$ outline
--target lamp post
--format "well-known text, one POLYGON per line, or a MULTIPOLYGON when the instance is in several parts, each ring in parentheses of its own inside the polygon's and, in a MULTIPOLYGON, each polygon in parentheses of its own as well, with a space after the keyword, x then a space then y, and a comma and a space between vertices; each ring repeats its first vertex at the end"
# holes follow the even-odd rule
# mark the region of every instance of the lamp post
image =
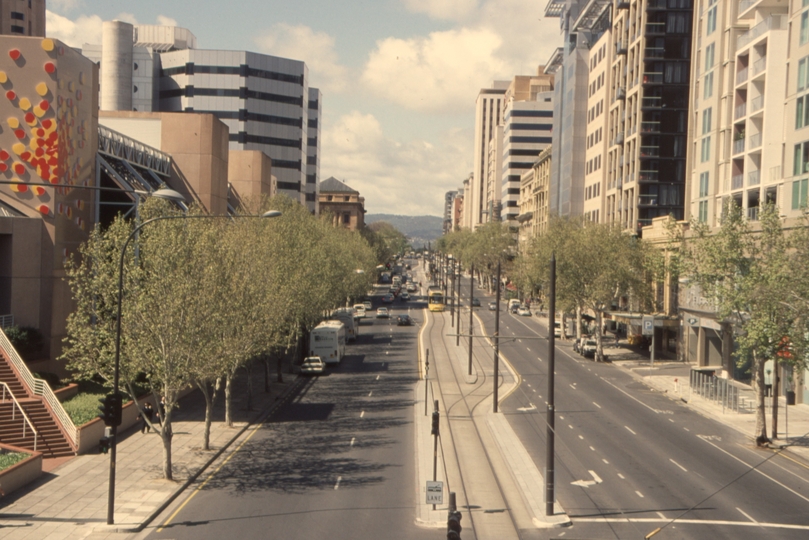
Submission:
MULTIPOLYGON (((119 395, 120 353, 123 285, 124 265, 124 260, 127 246, 132 239, 136 237, 142 228, 149 224, 157 221, 179 219, 201 219, 232 218, 228 215, 197 215, 193 216, 179 215, 161 216, 149 219, 136 227, 130 234, 122 246, 119 263, 118 298, 116 326, 116 332, 113 385, 113 395, 119 395)), ((108 498, 107 525, 114 525, 115 474, 116 470, 117 444, 117 425, 111 426, 109 488, 108 498)), ((260 215, 249 215, 237 217, 277 217, 281 215, 281 211, 270 211, 260 215)), ((178 193, 168 189, 181 198, 178 193)), ((162 198, 169 198, 167 195, 162 198)))

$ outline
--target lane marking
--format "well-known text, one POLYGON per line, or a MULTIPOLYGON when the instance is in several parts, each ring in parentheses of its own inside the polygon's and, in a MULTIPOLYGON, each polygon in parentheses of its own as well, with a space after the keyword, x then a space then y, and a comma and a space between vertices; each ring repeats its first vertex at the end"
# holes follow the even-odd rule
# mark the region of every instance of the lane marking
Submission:
POLYGON ((620 388, 611 382, 605 379, 603 379, 606 383, 614 387, 614 388, 645 407, 657 414, 659 413, 659 411, 648 405, 620 388))
POLYGON ((593 403, 596 407, 600 409, 602 408, 598 403, 594 402, 593 403))
MULTIPOLYGON (((683 524, 704 525, 738 526, 743 527, 758 527, 775 528, 793 530, 805 530, 809 531, 809 525, 799 525, 779 523, 765 522, 756 523, 743 521, 704 520, 694 519, 678 519, 677 523, 683 524)), ((597 517, 599 518, 577 518, 575 521, 583 523, 587 522, 594 523, 645 523, 649 524, 660 523, 669 523, 668 519, 663 520, 656 518, 629 518, 625 517, 615 518, 597 517)))
POLYGON ((531 352, 530 351, 530 348, 527 348, 526 346, 527 351, 531 352))
POLYGON ((334 485, 334 490, 337 490, 341 481, 342 477, 340 476, 338 476, 335 486, 334 485))
POLYGON ((380 376, 378 374, 375 380, 379 380, 380 376))
POLYGON ((761 475, 807 502, 809 502, 809 498, 804 496, 772 477, 768 475, 752 465, 749 464, 740 458, 721 448, 712 442, 700 437, 704 441, 718 450, 738 461, 755 472, 761 475))
POLYGON ((577 390, 576 386, 574 385, 576 384, 571 384, 569 385, 573 390, 577 390))
POLYGON ((668 420, 673 423, 674 423, 674 420, 671 418, 668 419, 668 420))
POLYGON ((569 425, 570 430, 571 429, 573 429, 575 428, 571 425, 569 425))
POLYGON ((620 473, 619 473, 617 474, 619 478, 624 479, 626 478, 620 473))
POLYGON ((635 491, 635 492, 640 498, 644 498, 644 495, 639 491, 635 491))
POLYGON ((360 418, 364 417, 365 411, 362 411, 360 415, 360 418))
POLYGON ((605 464, 609 464, 609 461, 606 459, 602 458, 602 460, 605 464))
POLYGON ((368 395, 368 397, 371 397, 373 392, 374 391, 370 391, 368 395))
POLYGON ((353 436, 350 442, 350 447, 353 447, 355 440, 355 439, 353 436))
POLYGON ((665 520, 667 519, 663 513, 661 512, 657 512, 657 514, 661 519, 665 520))
POLYGON ((756 523, 757 524, 758 522, 748 514, 739 508, 737 506, 736 509, 738 511, 744 516, 749 519, 752 523, 756 523))
POLYGON ((603 482, 603 480, 597 475, 595 471, 591 470, 587 471, 590 473, 596 483, 599 484, 603 482))
POLYGON ((684 427, 683 429, 688 432, 690 432, 690 430, 688 428, 684 427))
POLYGON ((628 431, 634 435, 637 435, 637 433, 635 432, 627 426, 624 426, 628 431))
POLYGON ((685 472, 688 472, 686 468, 685 468, 681 465, 672 459, 670 457, 670 461, 685 472))
POLYGON ((592 446, 588 447, 592 450, 590 451, 594 451, 595 452, 596 451, 594 447, 592 446))
POLYGON ((583 435, 579 435, 579 437, 582 441, 584 439, 583 435))

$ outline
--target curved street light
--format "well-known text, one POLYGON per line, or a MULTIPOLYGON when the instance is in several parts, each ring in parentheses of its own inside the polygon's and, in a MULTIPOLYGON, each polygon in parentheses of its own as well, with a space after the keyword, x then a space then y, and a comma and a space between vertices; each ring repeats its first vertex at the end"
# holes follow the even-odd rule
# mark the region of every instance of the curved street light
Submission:
MULTIPOLYGON (((179 219, 217 219, 234 217, 228 215, 173 215, 169 216, 159 216, 145 221, 136 227, 130 234, 122 246, 119 264, 118 297, 116 328, 113 388, 113 395, 119 396, 120 353, 124 261, 127 246, 132 239, 136 237, 142 228, 149 224, 157 221, 179 219)), ((107 522, 108 526, 114 524, 115 472, 116 468, 117 444, 117 425, 112 425, 110 431, 110 466, 107 522)), ((182 201, 182 196, 177 192, 167 188, 153 192, 152 196, 175 201, 178 196, 182 201)), ((240 218, 274 218, 282 215, 281 211, 269 211, 259 215, 244 215, 234 216, 240 218)))

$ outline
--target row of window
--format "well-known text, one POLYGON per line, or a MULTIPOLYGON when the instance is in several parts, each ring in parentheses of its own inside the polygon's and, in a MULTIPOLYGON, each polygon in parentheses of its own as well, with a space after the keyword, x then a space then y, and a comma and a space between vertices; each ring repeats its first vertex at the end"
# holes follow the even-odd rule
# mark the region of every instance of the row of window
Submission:
POLYGON ((193 62, 189 62, 184 65, 161 70, 161 76, 206 74, 235 75, 242 77, 253 77, 292 83, 302 86, 304 82, 304 75, 297 75, 253 68, 243 64, 239 66, 223 66, 197 65, 193 62))
POLYGON ((597 183, 587 187, 585 191, 585 200, 589 200, 595 197, 600 196, 600 191, 601 184, 597 183))
POLYGON ((208 113, 216 115, 219 119, 229 119, 241 121, 251 121, 281 125, 299 128, 302 128, 302 118, 293 118, 249 112, 245 109, 241 109, 237 111, 227 111, 203 110, 191 108, 185 109, 201 113, 208 113))
POLYGON ((185 86, 187 87, 168 90, 164 90, 160 92, 160 99, 180 97, 212 96, 219 97, 235 97, 241 99, 256 99, 294 105, 301 107, 303 106, 303 100, 301 97, 254 91, 243 87, 236 89, 204 88, 197 88, 193 86, 185 86))
POLYGON ((599 143, 602 139, 603 133, 603 127, 596 130, 587 137, 587 141, 586 145, 588 149, 594 145, 599 143))
POLYGON ((601 46, 597 52, 592 53, 593 57, 591 58, 590 63, 589 71, 592 72, 596 67, 604 58, 606 55, 606 43, 601 46))
POLYGON ((588 97, 593 95, 595 93, 604 85, 605 79, 605 72, 602 72, 589 86, 588 97))
POLYGON ((587 111, 587 123, 589 123, 596 118, 602 114, 604 110, 604 100, 602 99, 587 111))

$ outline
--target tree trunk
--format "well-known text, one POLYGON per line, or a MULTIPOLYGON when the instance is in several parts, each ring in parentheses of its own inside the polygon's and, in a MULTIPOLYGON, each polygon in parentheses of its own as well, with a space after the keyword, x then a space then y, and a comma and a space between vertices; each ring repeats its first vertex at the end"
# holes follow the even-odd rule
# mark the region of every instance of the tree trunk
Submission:
POLYGON ((596 310, 596 345, 597 343, 595 358, 596 362, 604 362, 602 331, 601 330, 603 316, 601 311, 596 310))
POLYGON ((264 369, 264 389, 265 393, 270 393, 270 372, 271 374, 270 362, 271 358, 267 355, 265 353, 262 357, 262 362, 264 369))
POLYGON ((756 424, 754 436, 757 446, 762 446, 771 441, 767 438, 766 431, 765 398, 764 363, 754 351, 753 355, 754 375, 754 389, 756 397, 756 424))
POLYGON ((247 411, 249 412, 253 410, 252 407, 252 359, 245 364, 245 368, 247 376, 247 411))
POLYGON ((277 382, 279 383, 283 383, 283 375, 282 371, 283 365, 283 359, 285 355, 278 355, 276 364, 277 382))
POLYGON ((212 413, 213 400, 211 394, 207 381, 196 381, 197 386, 203 394, 206 403, 205 412, 205 419, 203 435, 203 450, 206 451, 210 450, 209 440, 210 442, 210 432, 212 413))
POLYGON ((226 381, 224 393, 225 397, 225 422, 228 427, 233 427, 232 408, 232 374, 228 373, 226 377, 226 381))
POLYGON ((772 395, 772 403, 771 410, 772 408, 771 431, 771 440, 778 440, 778 411, 779 379, 779 364, 776 358, 773 362, 772 395))
POLYGON ((582 310, 580 306, 576 306, 576 328, 575 337, 578 341, 581 337, 582 318, 582 310))
POLYGON ((166 413, 166 418, 162 420, 163 424, 160 434, 163 445, 163 469, 164 479, 169 480, 173 480, 172 463, 172 439, 173 435, 171 425, 171 414, 168 410, 166 413))

